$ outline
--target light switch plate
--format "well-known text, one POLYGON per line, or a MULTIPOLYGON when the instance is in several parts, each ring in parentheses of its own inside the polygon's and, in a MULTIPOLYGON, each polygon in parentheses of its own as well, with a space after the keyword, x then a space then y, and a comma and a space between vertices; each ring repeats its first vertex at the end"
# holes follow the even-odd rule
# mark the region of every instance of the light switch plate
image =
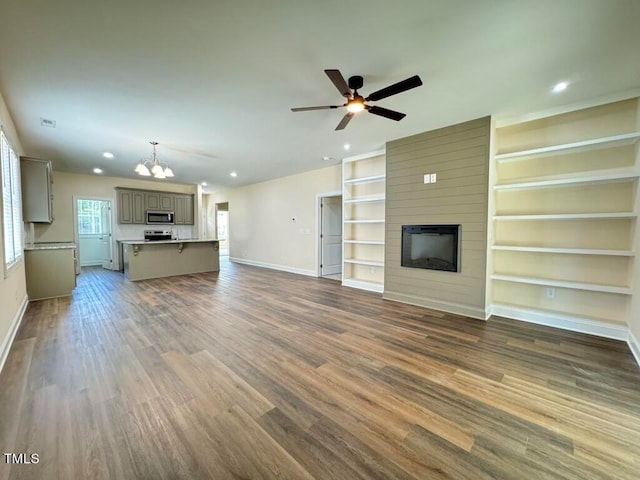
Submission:
POLYGON ((431 178, 430 174, 425 174, 424 177, 424 184, 426 184, 431 183, 430 176, 431 178))
POLYGON ((432 183, 436 183, 436 173, 432 173, 430 176, 430 182, 432 183))

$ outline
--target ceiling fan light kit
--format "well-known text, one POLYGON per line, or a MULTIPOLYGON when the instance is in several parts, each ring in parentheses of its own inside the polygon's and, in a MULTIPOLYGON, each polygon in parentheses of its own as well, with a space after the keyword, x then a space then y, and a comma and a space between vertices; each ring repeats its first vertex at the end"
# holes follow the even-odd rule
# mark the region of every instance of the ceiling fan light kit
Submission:
POLYGON ((365 102, 377 101, 403 92, 417 87, 423 85, 422 81, 418 75, 416 75, 374 92, 365 98, 359 95, 358 91, 363 85, 363 76, 351 76, 347 83, 340 71, 336 69, 327 69, 325 72, 342 96, 346 98, 347 102, 342 105, 335 105, 292 108, 292 112, 331 109, 346 107, 348 111, 337 126, 335 130, 343 130, 356 113, 366 110, 370 113, 393 120, 398 121, 402 120, 406 114, 381 107, 367 105, 365 102))
POLYGON ((163 179, 173 177, 175 176, 171 168, 165 163, 161 164, 157 159, 156 152, 156 147, 159 142, 150 142, 153 148, 152 158, 149 160, 143 160, 135 167, 134 172, 142 176, 152 176, 158 179, 163 179))

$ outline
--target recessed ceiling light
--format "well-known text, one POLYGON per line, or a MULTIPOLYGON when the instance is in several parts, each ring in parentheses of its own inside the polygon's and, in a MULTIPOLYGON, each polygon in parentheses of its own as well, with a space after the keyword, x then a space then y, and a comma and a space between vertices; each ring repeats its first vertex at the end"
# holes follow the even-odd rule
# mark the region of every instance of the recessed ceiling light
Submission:
POLYGON ((347 143, 348 144, 344 144, 344 148, 345 150, 349 150, 350 149, 350 145, 347 143))
POLYGON ((102 174, 103 172, 103 170, 99 168, 95 168, 94 167, 93 172, 97 174, 102 174))
POLYGON ((110 159, 114 158, 114 154, 110 152, 104 152, 103 155, 103 157, 108 158, 106 159, 110 159))
POLYGON ((238 175, 237 172, 233 171, 230 174, 230 176, 235 178, 238 175))
POLYGON ((207 185, 207 182, 201 182, 201 186, 204 187, 208 186, 207 185))
POLYGON ((552 92, 555 93, 559 93, 563 91, 568 87, 569 83, 570 82, 564 81, 560 81, 562 82, 559 82, 553 87, 552 92))

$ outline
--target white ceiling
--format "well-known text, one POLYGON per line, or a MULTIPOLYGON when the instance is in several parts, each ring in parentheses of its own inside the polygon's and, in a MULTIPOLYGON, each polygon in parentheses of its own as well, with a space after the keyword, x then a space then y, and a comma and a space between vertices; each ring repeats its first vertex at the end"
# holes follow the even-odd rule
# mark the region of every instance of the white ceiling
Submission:
POLYGON ((56 170, 90 173, 98 165, 107 175, 133 177, 134 164, 152 151, 148 141, 159 141, 158 158, 170 164, 179 183, 209 182, 209 187, 242 185, 326 166, 323 155, 338 158, 380 149, 386 141, 491 114, 505 116, 518 115, 640 88, 640 1, 636 0, 305 0, 134 0, 89 1, 85 0, 3 0, 0 9, 0 88, 16 124, 26 155, 53 160, 56 170), (343 103, 339 94, 322 70, 339 68, 345 76, 364 75, 363 95, 418 73, 425 85, 375 104, 408 114, 400 123, 362 112, 342 131, 333 131, 344 114, 343 109, 292 113, 290 107, 343 103), (550 94, 551 87, 561 79, 573 82, 564 94, 550 94), (40 117, 57 121, 56 129, 41 127, 40 117), (104 151, 115 153, 113 161, 101 158, 104 151), (341 146, 348 142, 352 147, 347 155, 341 146), (233 169, 239 177, 228 176, 233 169))

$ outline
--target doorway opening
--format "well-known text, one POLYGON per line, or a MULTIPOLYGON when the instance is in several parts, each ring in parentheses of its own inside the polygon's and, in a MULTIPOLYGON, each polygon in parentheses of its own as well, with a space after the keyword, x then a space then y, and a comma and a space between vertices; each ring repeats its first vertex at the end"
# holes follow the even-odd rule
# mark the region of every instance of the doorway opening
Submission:
POLYGON ((82 267, 99 266, 106 269, 114 269, 113 252, 112 200, 104 199, 81 197, 83 198, 75 198, 74 206, 75 214, 75 221, 76 243, 78 251, 78 259, 77 274, 82 267))
POLYGON ((318 205, 319 210, 318 219, 319 217, 318 268, 319 276, 325 278, 341 281, 342 277, 342 195, 336 193, 320 195, 318 205))
POLYGON ((229 207, 228 202, 215 204, 216 218, 216 235, 219 241, 219 254, 229 256, 229 207))

